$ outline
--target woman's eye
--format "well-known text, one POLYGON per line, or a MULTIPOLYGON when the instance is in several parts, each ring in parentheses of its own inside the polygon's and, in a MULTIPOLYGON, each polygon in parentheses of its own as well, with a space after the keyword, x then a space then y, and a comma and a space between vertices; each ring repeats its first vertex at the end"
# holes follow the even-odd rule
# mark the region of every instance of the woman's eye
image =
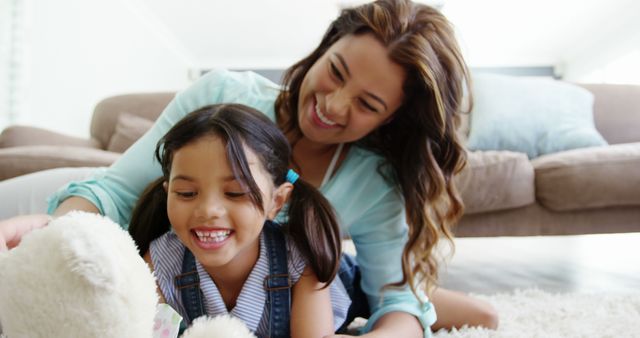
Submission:
POLYGON ((340 82, 344 82, 344 79, 340 72, 333 62, 330 62, 331 72, 333 76, 337 78, 340 82))
POLYGON ((362 99, 359 100, 364 108, 370 111, 377 113, 378 111, 377 109, 368 103, 367 102, 366 100, 362 99))
POLYGON ((179 191, 174 193, 181 198, 186 199, 190 199, 194 198, 197 194, 196 192, 190 191, 179 191))
POLYGON ((231 198, 239 198, 244 196, 248 193, 246 192, 226 192, 225 195, 231 198))

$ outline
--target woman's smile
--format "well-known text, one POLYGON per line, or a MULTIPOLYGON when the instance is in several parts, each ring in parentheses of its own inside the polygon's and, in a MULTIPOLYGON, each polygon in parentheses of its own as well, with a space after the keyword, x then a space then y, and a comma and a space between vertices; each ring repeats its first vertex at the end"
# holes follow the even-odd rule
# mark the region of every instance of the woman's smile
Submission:
POLYGON ((310 113, 311 118, 314 124, 315 125, 321 128, 327 129, 331 128, 340 127, 337 122, 332 120, 323 113, 317 100, 314 97, 314 101, 315 105, 311 106, 310 113))

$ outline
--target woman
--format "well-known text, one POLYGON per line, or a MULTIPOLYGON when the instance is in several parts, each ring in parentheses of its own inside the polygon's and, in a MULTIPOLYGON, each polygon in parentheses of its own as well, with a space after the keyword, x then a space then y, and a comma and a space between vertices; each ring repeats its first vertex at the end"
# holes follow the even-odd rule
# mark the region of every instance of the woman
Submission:
POLYGON ((124 226, 128 223, 133 205, 145 186, 161 175, 160 166, 150 159, 157 140, 186 113, 206 105, 225 102, 242 103, 257 109, 276 121, 293 146, 292 164, 306 181, 318 187, 336 209, 343 229, 354 240, 362 280, 360 285, 366 296, 371 314, 365 330, 370 336, 419 337, 430 334, 430 330, 467 324, 495 327, 498 319, 490 305, 457 293, 435 288, 437 268, 432 252, 440 236, 451 239, 449 227, 462 213, 462 204, 453 184, 453 176, 465 163, 464 151, 455 133, 456 122, 462 109, 464 92, 469 82, 468 73, 449 23, 436 9, 404 0, 381 0, 344 11, 330 26, 318 47, 308 56, 288 69, 284 77, 285 91, 255 74, 213 71, 176 96, 167 107, 152 129, 107 170, 86 181, 72 184, 59 191, 50 201, 50 213, 57 215, 76 209, 104 213, 124 226), (438 321, 431 303, 426 302, 420 289, 414 288, 423 280, 438 311, 438 321))

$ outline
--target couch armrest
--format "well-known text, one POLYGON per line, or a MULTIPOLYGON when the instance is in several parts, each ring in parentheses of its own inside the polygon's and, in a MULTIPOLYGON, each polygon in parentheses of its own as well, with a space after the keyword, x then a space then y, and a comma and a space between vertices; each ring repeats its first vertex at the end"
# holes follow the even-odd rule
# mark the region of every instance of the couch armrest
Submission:
POLYGON ((24 147, 15 147, 0 149, 0 180, 6 179, 42 170, 63 167, 87 167, 108 166, 116 160, 121 154, 102 150, 82 147, 64 146, 28 146, 24 147))
POLYGON ((95 140, 66 135, 45 129, 35 127, 14 125, 6 128, 0 134, 0 148, 20 147, 24 146, 45 145, 71 146, 93 148, 99 148, 99 142, 95 140))

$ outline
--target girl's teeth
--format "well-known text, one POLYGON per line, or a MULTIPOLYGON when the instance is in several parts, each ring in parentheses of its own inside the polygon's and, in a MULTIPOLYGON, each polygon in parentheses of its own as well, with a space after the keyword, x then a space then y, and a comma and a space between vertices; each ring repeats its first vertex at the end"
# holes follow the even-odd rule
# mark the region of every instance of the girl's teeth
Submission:
POLYGON ((331 120, 322 113, 319 107, 318 103, 316 103, 316 111, 317 115, 322 122, 328 125, 332 126, 336 124, 337 123, 331 120))
POLYGON ((229 235, 231 231, 229 230, 223 230, 219 231, 195 231, 196 234, 199 240, 203 242, 220 242, 226 239, 229 235))

